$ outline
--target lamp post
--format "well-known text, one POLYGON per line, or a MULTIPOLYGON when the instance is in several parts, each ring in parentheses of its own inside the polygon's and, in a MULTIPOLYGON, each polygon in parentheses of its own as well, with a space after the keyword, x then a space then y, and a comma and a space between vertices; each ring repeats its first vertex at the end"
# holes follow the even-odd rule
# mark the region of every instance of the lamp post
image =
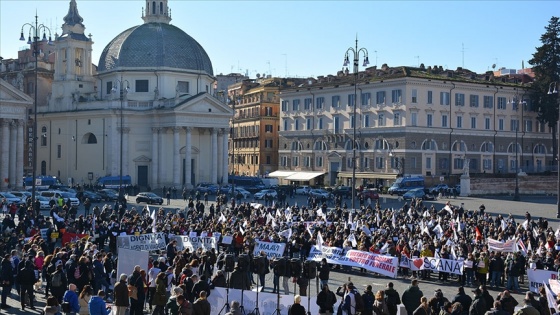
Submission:
POLYGON ((351 205, 353 210, 355 210, 356 184, 356 126, 357 122, 356 118, 357 92, 357 83, 359 67, 359 56, 361 52, 364 58, 363 65, 365 68, 369 63, 368 52, 366 48, 358 48, 358 40, 356 37, 355 43, 355 47, 348 48, 345 55, 343 67, 347 67, 349 64, 349 53, 352 52, 353 54, 353 62, 354 84, 353 112, 353 147, 352 170, 352 200, 351 205))
MULTIPOLYGON (((557 170, 558 174, 557 191, 558 189, 557 202, 557 218, 560 218, 560 153, 559 155, 560 147, 560 136, 557 138, 558 144, 556 152, 557 156, 556 158, 558 163, 557 170)), ((555 81, 550 83, 548 93, 547 92, 548 95, 557 94, 558 96, 559 108, 559 120, 560 118, 560 95, 558 92, 558 83, 559 82, 555 81)), ((560 121, 557 125, 556 129, 558 132, 560 125, 560 121)))
POLYGON ((515 178, 515 190, 513 198, 513 201, 520 201, 519 188, 519 181, 518 183, 519 176, 518 157, 519 146, 518 143, 518 126, 516 126, 515 135, 515 141, 516 139, 515 146, 515 173, 516 171, 515 178))
MULTIPOLYGON (((38 95, 37 96, 38 88, 38 59, 41 52, 39 48, 39 34, 43 32, 42 41, 47 43, 52 46, 51 31, 47 26, 38 23, 38 17, 36 13, 35 17, 35 21, 34 25, 30 23, 26 23, 22 25, 21 30, 20 40, 25 42, 24 29, 28 27, 28 39, 27 44, 32 44, 32 51, 35 58, 35 65, 34 70, 35 74, 34 97, 33 139, 32 166, 32 190, 31 203, 34 208, 36 195, 36 178, 37 150, 37 117, 38 95), (46 35, 46 31, 50 32, 49 33, 48 41, 46 35)), ((33 209, 37 216, 40 210, 41 209, 33 209)), ((21 174, 17 175, 21 177, 21 174)))
MULTIPOLYGON (((123 122, 123 105, 125 96, 128 92, 129 88, 129 84, 128 80, 123 80, 122 73, 120 80, 116 78, 116 82, 119 87, 120 111, 120 163, 119 168, 120 166, 119 173, 119 202, 122 202, 123 196, 123 189, 122 185, 123 181, 123 138, 124 131, 123 122), (123 86, 126 82, 126 87, 123 86)), ((116 87, 113 87, 112 91, 116 92, 116 87)))
POLYGON ((232 186, 231 190, 232 194, 233 199, 234 198, 236 197, 235 190, 235 178, 236 174, 235 169, 236 164, 235 147, 236 130, 235 129, 235 115, 236 117, 235 107, 237 100, 237 91, 234 91, 234 94, 232 102, 232 108, 233 112, 232 121, 232 127, 231 136, 232 142, 231 140, 232 156, 232 173, 233 173, 231 181, 232 186))

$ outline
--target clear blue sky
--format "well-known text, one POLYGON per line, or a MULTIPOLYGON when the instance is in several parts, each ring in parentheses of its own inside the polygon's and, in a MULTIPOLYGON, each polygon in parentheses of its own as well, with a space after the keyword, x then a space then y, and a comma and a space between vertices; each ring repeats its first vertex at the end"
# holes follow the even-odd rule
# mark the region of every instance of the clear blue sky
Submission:
MULTIPOLYGON (((169 6, 172 11, 172 23, 185 31, 202 45, 211 58, 215 73, 246 72, 252 77, 257 73, 278 76, 294 76, 303 77, 333 74, 342 69, 343 58, 347 48, 353 45, 357 33, 359 46, 368 49, 371 66, 386 63, 390 66, 439 65, 452 69, 462 66, 480 73, 491 69, 492 64, 502 67, 520 69, 524 59, 526 68, 551 17, 560 15, 560 1, 201 1, 169 0, 169 6)), ((78 8, 86 27, 86 34, 93 34, 93 60, 96 65, 102 50, 116 35, 128 28, 143 23, 140 12, 145 5, 144 0, 111 1, 89 0, 77 0, 78 8)), ((68 9, 69 0, 60 1, 0 0, 0 57, 15 58, 19 49, 26 44, 19 40, 21 26, 26 22, 32 22, 37 9, 40 21, 58 33, 68 9)))

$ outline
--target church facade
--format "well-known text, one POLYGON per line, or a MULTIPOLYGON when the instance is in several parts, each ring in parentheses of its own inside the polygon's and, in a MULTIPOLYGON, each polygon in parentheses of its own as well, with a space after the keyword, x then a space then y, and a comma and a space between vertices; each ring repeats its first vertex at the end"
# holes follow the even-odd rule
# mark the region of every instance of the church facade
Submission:
POLYGON ((130 175, 134 184, 142 189, 166 186, 190 187, 202 182, 227 183, 228 171, 228 145, 229 123, 233 112, 216 92, 212 64, 204 49, 191 37, 180 29, 170 24, 171 18, 166 0, 146 2, 142 24, 125 30, 105 46, 96 70, 92 64, 92 38, 84 35, 85 27, 79 14, 76 1, 72 0, 62 28, 62 33, 55 41, 56 62, 52 91, 48 106, 39 109, 38 130, 40 139, 37 152, 38 174, 58 176, 66 184, 88 184, 103 176, 130 175))

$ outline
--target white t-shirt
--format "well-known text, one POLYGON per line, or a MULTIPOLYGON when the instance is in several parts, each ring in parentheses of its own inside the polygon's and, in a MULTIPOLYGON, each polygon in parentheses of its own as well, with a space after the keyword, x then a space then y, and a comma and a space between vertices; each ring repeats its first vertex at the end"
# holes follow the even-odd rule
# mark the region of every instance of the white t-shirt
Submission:
POLYGON ((162 271, 160 269, 156 267, 152 267, 148 272, 149 287, 156 287, 156 279, 157 275, 162 271))

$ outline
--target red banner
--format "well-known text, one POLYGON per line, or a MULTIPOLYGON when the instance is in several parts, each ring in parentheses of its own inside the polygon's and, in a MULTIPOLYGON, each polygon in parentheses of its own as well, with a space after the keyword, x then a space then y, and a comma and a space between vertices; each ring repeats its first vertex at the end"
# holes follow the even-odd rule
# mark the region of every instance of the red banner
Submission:
POLYGON ((62 246, 64 246, 68 243, 71 242, 75 242, 81 239, 82 238, 89 238, 90 235, 88 234, 78 234, 66 232, 62 235, 62 246))

